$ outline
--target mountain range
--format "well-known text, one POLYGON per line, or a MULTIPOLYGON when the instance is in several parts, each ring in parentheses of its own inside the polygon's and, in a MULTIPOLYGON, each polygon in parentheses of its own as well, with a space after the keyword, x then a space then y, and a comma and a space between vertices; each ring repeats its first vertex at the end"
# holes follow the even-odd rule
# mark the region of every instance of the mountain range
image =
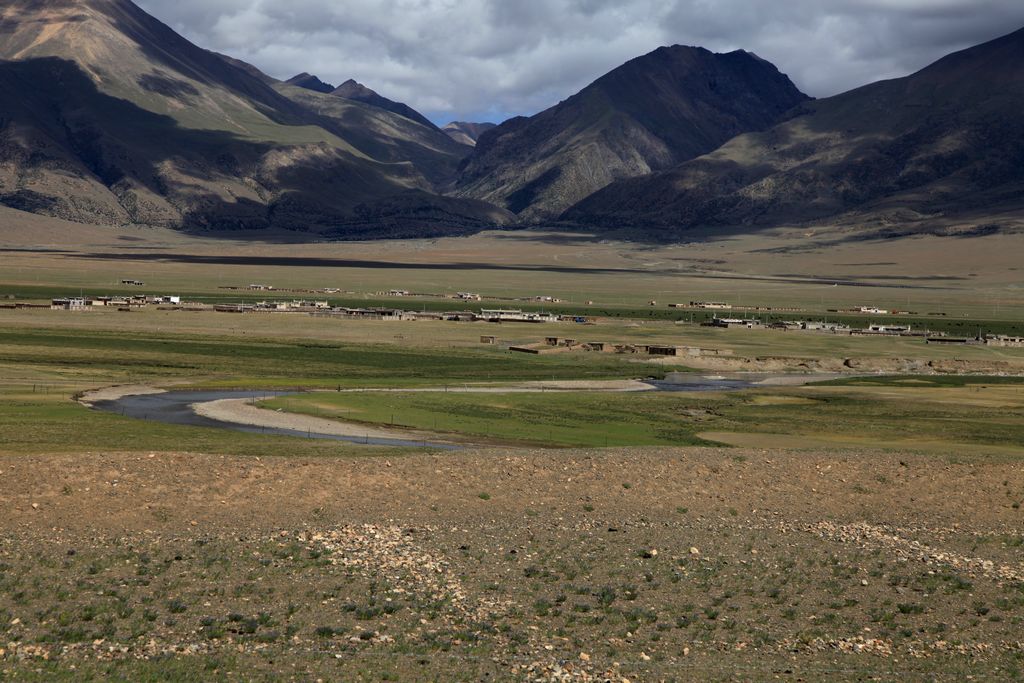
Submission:
POLYGON ((195 46, 127 0, 9 0, 0 11, 0 204, 86 223, 163 225, 198 231, 269 229, 326 238, 413 236, 458 232, 508 222, 508 213, 486 203, 442 196, 438 190, 453 179, 458 164, 469 150, 438 130, 369 104, 313 92, 272 80, 254 68, 195 46))
POLYGON ((698 230, 757 230, 780 226, 836 227, 868 236, 930 230, 955 223, 962 232, 1000 230, 999 216, 1024 210, 1024 30, 949 56, 909 77, 876 83, 830 98, 812 101, 769 62, 742 50, 719 55, 698 47, 669 46, 632 60, 544 112, 495 125, 455 122, 440 128, 420 113, 351 79, 336 87, 306 72, 282 82, 243 62, 199 48, 127 0, 7 0, 0 9, 0 205, 85 223, 158 225, 205 233, 238 230, 309 239, 412 237, 462 233, 495 226, 552 224, 656 241, 683 240, 698 230))
POLYGON ((486 200, 516 213, 522 221, 534 223, 554 219, 569 207, 615 180, 668 169, 714 149, 740 133, 768 128, 789 110, 808 98, 771 64, 746 51, 716 54, 701 48, 677 46, 657 50, 617 68, 558 105, 529 118, 515 118, 483 134, 460 171, 455 194, 486 200))
POLYGON ((785 121, 767 130, 738 136, 713 152, 660 174, 617 182, 585 199, 563 215, 573 224, 646 232, 648 236, 673 240, 695 228, 723 226, 757 229, 782 225, 819 224, 853 227, 860 235, 937 230, 960 224, 960 230, 999 230, 997 216, 1024 211, 1024 59, 1024 29, 1004 37, 950 55, 908 77, 875 83, 834 97, 804 103, 788 113, 785 121))

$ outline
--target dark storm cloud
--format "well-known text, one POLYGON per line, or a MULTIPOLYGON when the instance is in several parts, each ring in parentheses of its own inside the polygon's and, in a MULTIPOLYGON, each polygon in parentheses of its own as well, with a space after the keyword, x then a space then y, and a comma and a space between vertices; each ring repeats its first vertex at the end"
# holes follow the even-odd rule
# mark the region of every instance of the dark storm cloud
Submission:
POLYGON ((820 98, 876 80, 905 75, 952 51, 1002 35, 1024 25, 1024 3, 1016 0, 608 0, 264 0, 138 0, 140 5, 200 45, 246 60, 281 79, 306 70, 336 84, 353 77, 387 96, 409 104, 435 119, 500 120, 511 114, 531 113, 552 105, 628 59, 668 44, 700 45, 719 52, 743 47, 774 63, 804 91, 820 98))

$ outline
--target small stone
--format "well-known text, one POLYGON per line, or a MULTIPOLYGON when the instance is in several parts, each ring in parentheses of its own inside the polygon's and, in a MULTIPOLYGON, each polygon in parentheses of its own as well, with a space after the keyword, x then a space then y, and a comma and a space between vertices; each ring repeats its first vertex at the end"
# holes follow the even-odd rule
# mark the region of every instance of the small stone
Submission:
POLYGON ((645 653, 641 651, 640 656, 641 660, 645 661, 650 661, 651 657, 645 653))
POLYGON ((869 584, 869 583, 866 578, 861 580, 861 585, 864 586, 868 586, 869 584))
POLYGON ((690 547, 689 552, 692 555, 698 555, 700 554, 700 550, 698 548, 694 547, 690 547))
POLYGON ((581 652, 579 656, 580 660, 585 662, 589 662, 591 659, 590 655, 584 652, 581 652))

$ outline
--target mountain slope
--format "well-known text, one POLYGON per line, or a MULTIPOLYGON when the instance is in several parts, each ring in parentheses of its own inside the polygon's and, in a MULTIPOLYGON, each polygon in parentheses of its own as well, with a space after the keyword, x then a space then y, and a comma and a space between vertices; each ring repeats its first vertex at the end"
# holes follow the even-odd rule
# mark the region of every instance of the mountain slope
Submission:
POLYGON ((371 105, 394 113, 409 119, 429 128, 438 130, 436 126, 425 117, 408 105, 393 101, 380 95, 371 89, 351 79, 334 90, 332 94, 338 97, 371 105))
POLYGON ((285 83, 317 92, 324 93, 330 93, 335 90, 335 86, 322 81, 317 77, 308 73, 304 72, 285 81, 285 83))
POLYGON ((491 123, 481 123, 461 122, 457 121, 446 124, 442 129, 450 137, 460 143, 469 146, 475 146, 477 141, 482 134, 489 130, 495 128, 497 124, 491 123))
POLYGON ((407 156, 376 157, 366 151, 366 132, 322 115, 276 91, 272 80, 237 62, 196 47, 126 0, 11 0, 0 7, 0 155, 0 204, 83 222, 114 224, 146 223, 206 230, 240 227, 311 231, 337 237, 372 234, 374 215, 388 218, 378 229, 382 236, 431 234, 502 221, 502 212, 478 202, 468 203, 432 195, 433 185, 407 156))
MULTIPOLYGON (((371 89, 351 79, 337 87, 321 81, 317 76, 302 72, 283 83, 323 94, 331 94, 338 98, 360 103, 387 111, 410 120, 435 131, 439 130, 434 124, 421 114, 406 104, 393 101, 380 95, 371 89)), ((462 144, 467 144, 461 140, 456 140, 462 144)))
POLYGON ((788 120, 767 131, 740 136, 714 152, 656 176, 619 182, 584 200, 565 214, 566 220, 590 226, 638 226, 650 234, 671 240, 691 228, 713 226, 771 226, 809 223, 851 226, 860 233, 933 228, 942 225, 985 227, 988 218, 1000 212, 1024 210, 1024 102, 1024 35, 1024 30, 948 56, 912 76, 873 84, 834 97, 804 104, 788 120))
POLYGON ((391 163, 410 162, 424 176, 433 191, 440 191, 450 185, 457 173, 460 162, 471 152, 471 148, 456 141, 433 125, 425 126, 412 119, 373 105, 285 83, 277 83, 273 86, 278 92, 317 114, 323 127, 342 136, 357 149, 377 160, 391 163))
POLYGON ((466 161, 457 183, 457 195, 484 199, 507 208, 527 221, 539 221, 554 217, 579 200, 619 178, 639 176, 666 169, 714 149, 737 134, 769 127, 786 111, 808 99, 770 63, 743 51, 717 55, 701 48, 676 46, 657 50, 617 68, 567 100, 535 116, 510 120, 480 136, 474 154, 466 161))

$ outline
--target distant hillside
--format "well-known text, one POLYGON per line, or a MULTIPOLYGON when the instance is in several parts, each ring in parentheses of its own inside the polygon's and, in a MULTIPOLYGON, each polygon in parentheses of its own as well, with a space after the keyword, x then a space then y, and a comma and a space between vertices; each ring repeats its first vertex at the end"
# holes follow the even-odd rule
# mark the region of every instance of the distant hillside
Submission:
POLYGON ((650 174, 711 151, 740 133, 767 128, 777 122, 783 113, 807 99, 788 78, 769 63, 743 50, 719 55, 700 48, 677 46, 659 49, 615 69, 569 99, 531 118, 514 118, 481 135, 472 156, 465 162, 457 184, 457 195, 487 200, 517 213, 522 221, 535 222, 553 218, 575 203, 617 179, 650 174))
POLYGON ((496 127, 497 124, 490 123, 450 122, 441 129, 453 139, 462 144, 469 146, 475 146, 478 139, 483 133, 496 127))
POLYGON ((784 122, 764 132, 741 135, 710 154, 655 176, 619 181, 583 201, 564 214, 567 220, 590 227, 635 228, 632 232, 674 241, 693 228, 736 225, 748 230, 781 225, 844 225, 862 235, 881 235, 959 225, 962 231, 998 231, 1000 213, 1024 211, 1024 34, 1023 30, 947 57, 909 77, 876 83, 827 99, 803 104, 784 122))
MULTIPOLYGON (((323 94, 330 94, 350 101, 359 102, 388 111, 413 121, 431 129, 438 130, 436 126, 425 117, 408 105, 393 101, 380 95, 369 88, 351 79, 337 87, 322 81, 316 76, 303 72, 286 81, 286 84, 295 86, 323 94)), ((458 142, 465 144, 462 140, 458 142)))
POLYGON ((470 147, 458 142, 434 126, 425 126, 412 119, 366 103, 283 83, 273 85, 278 92, 322 117, 319 124, 333 131, 336 127, 352 145, 375 160, 391 163, 409 162, 426 180, 432 190, 439 192, 448 187, 456 176, 460 162, 472 151, 470 147))
POLYGON ((336 87, 322 81, 317 77, 308 73, 303 72, 285 81, 287 84, 322 93, 330 93, 334 91, 336 87))
POLYGON ((393 101, 380 95, 369 88, 355 81, 350 79, 334 90, 332 94, 339 97, 372 105, 407 118, 427 127, 437 130, 436 126, 425 117, 408 105, 393 101))
POLYGON ((0 7, 0 148, 0 204, 77 221, 104 224, 142 223, 204 230, 271 228, 338 237, 424 235, 473 229, 506 221, 506 213, 485 204, 435 196, 434 187, 449 178, 463 150, 446 136, 379 109, 353 102, 346 117, 321 113, 275 90, 274 82, 247 65, 198 48, 127 0, 10 0, 0 7))

